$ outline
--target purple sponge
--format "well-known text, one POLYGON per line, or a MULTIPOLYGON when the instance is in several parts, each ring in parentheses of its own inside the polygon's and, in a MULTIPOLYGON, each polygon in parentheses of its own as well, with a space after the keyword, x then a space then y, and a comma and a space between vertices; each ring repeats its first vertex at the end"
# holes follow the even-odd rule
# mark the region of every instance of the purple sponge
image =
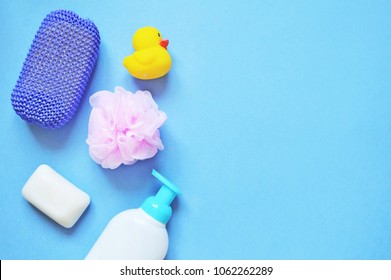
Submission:
POLYGON ((71 11, 59 10, 47 15, 36 34, 26 58, 18 80, 11 96, 12 105, 17 114, 24 120, 38 124, 43 127, 52 128, 59 128, 68 122, 74 114, 87 85, 99 53, 100 38, 98 29, 92 21, 83 19, 71 11))

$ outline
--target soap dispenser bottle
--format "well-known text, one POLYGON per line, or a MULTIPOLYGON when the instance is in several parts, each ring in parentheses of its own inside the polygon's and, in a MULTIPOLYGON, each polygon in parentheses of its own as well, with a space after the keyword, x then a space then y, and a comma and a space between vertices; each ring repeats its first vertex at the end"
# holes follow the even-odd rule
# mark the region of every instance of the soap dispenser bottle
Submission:
POLYGON ((140 208, 134 209, 126 210, 118 214, 110 221, 88 254, 85 259, 88 260, 163 260, 167 253, 169 241, 166 225, 172 214, 172 210, 170 205, 177 195, 180 194, 180 190, 171 182, 155 170, 151 173, 163 183, 160 189, 155 196, 148 197, 142 204, 140 208))

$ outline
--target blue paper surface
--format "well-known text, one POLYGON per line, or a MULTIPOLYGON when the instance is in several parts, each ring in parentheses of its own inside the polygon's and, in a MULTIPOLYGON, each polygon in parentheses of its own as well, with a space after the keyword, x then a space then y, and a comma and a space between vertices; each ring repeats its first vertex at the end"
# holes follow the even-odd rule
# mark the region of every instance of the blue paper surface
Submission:
POLYGON ((184 193, 173 202, 174 213, 168 225, 170 244, 167 259, 391 259, 391 2, 387 1, 181 1, 18 1, 0 2, 1 39, 0 54, 0 115, 1 168, 0 173, 1 198, 0 209, 0 259, 83 259, 110 219, 123 210, 139 207, 145 198, 155 193, 160 185, 150 172, 154 168, 175 183, 184 193), (100 54, 90 82, 74 118, 61 129, 49 130, 28 124, 19 118, 12 109, 10 96, 33 38, 43 18, 55 9, 69 9, 97 24, 101 37, 100 54), (86 144, 90 108, 88 97, 100 90, 113 90, 117 84, 131 91, 150 90, 160 109, 169 116, 160 131, 165 149, 151 159, 113 170, 104 170, 90 158, 86 144), (63 228, 45 216, 23 199, 21 189, 34 170, 42 163, 48 164, 91 197, 91 205, 72 229, 63 228), (146 25, 156 26, 170 42, 168 49, 173 60, 171 71, 163 78, 151 81, 140 81, 131 77, 122 65, 123 58, 133 52, 131 41, 134 31, 146 25))

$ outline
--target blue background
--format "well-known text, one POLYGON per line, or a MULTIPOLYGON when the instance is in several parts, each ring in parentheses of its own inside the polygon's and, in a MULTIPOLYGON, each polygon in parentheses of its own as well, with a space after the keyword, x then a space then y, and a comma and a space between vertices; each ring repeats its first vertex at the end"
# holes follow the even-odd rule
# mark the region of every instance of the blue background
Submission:
POLYGON ((184 193, 173 204, 174 214, 168 225, 170 244, 167 259, 391 259, 391 1, 385 1, 205 1, 0 1, 0 74, 0 138, 1 148, 0 259, 83 259, 110 219, 123 210, 137 207, 158 189, 160 183, 150 174, 153 167, 178 185, 184 193), (60 8, 71 10, 94 21, 100 31, 101 43, 99 58, 89 85, 76 114, 70 123, 58 130, 47 130, 20 120, 11 107, 10 96, 33 38, 42 20, 49 12, 60 8), (118 84, 133 92, 139 89, 151 91, 160 109, 167 113, 168 119, 160 131, 165 149, 151 159, 113 170, 104 170, 90 158, 86 142, 88 121, 91 109, 88 98, 95 92, 103 89, 113 91, 118 84), (62 228, 30 205, 21 195, 23 185, 39 164, 46 163, 91 196, 92 203, 73 229, 62 228), (173 60, 172 70, 163 78, 151 81, 140 81, 131 77, 122 65, 123 58, 133 52, 130 38, 137 29, 147 25, 156 26, 170 42, 168 48, 173 60))

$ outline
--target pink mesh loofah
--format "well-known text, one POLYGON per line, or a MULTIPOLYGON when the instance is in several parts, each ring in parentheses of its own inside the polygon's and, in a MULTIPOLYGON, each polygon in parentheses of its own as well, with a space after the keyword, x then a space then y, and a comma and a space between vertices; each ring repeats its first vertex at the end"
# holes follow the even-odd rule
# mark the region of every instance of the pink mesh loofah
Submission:
POLYGON ((104 168, 116 169, 121 164, 129 165, 133 164, 138 160, 148 159, 154 156, 158 150, 162 150, 164 147, 160 138, 160 134, 159 129, 167 119, 166 114, 159 110, 149 91, 138 91, 134 94, 121 87, 116 87, 114 93, 107 91, 100 91, 94 94, 90 98, 90 103, 93 108, 91 112, 89 123, 87 143, 89 146, 89 151, 91 158, 104 168))

